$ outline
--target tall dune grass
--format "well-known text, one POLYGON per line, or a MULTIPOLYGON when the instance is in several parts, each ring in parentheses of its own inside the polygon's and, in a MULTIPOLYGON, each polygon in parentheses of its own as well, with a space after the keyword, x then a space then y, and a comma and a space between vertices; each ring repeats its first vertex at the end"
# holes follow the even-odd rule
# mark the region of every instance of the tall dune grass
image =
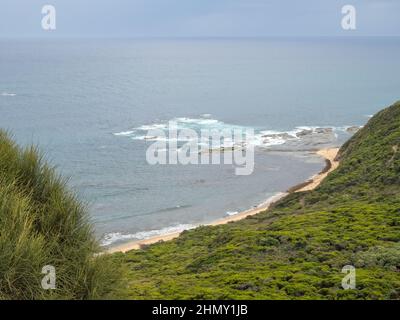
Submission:
POLYGON ((99 248, 93 234, 85 207, 66 186, 66 181, 55 173, 54 169, 45 163, 41 154, 36 147, 20 148, 11 140, 9 134, 0 130, 0 299, 94 299, 110 297, 111 293, 119 283, 120 272, 109 256, 96 256, 99 248), (44 265, 53 265, 56 271, 56 289, 44 290, 40 284, 44 276, 41 272, 44 265))

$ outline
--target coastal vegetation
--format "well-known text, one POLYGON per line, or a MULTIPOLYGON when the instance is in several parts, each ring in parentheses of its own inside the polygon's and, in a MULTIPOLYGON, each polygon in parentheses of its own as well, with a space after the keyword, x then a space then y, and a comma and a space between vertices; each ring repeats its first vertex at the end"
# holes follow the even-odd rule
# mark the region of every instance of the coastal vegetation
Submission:
POLYGON ((102 254, 94 237, 86 208, 66 186, 66 181, 57 175, 34 147, 23 148, 16 146, 7 133, 0 131, 0 299, 104 299, 108 298, 131 299, 400 299, 400 101, 378 113, 341 148, 338 154, 339 166, 314 190, 291 193, 276 203, 268 210, 239 221, 217 226, 205 226, 184 232, 176 239, 147 246, 126 253, 102 254), (347 290, 342 289, 342 268, 347 265, 356 267, 356 288, 347 290), (56 272, 56 289, 43 290, 42 284, 42 267, 52 265, 56 272))
POLYGON ((120 275, 120 268, 114 264, 111 257, 94 255, 99 251, 85 207, 67 188, 65 180, 59 177, 50 166, 46 164, 39 151, 35 147, 20 148, 12 141, 7 133, 0 131, 0 299, 91 299, 111 297, 120 275), (42 280, 46 282, 47 266, 55 267, 55 289, 43 289, 42 280))
POLYGON ((400 299, 400 101, 390 107, 379 112, 340 149, 338 156, 341 164, 315 190, 293 193, 276 203, 272 209, 237 222, 211 227, 201 227, 185 232, 177 239, 146 246, 139 250, 113 255, 129 270, 125 275, 124 288, 118 293, 121 298, 138 299, 400 299), (342 286, 342 268, 347 265, 356 267, 356 289, 344 290, 342 286))

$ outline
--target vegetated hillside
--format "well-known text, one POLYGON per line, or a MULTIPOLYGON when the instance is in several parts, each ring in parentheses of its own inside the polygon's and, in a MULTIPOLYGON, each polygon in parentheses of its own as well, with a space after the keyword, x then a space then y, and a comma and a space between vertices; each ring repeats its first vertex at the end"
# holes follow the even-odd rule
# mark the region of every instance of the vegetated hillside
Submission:
POLYGON ((14 144, 6 133, 0 130, 0 299, 88 299, 109 297, 118 282, 119 272, 109 257, 103 256, 95 258, 94 254, 99 250, 92 233, 85 208, 65 186, 65 181, 56 175, 53 170, 42 159, 38 151, 34 148, 21 149, 14 144), (46 274, 42 274, 42 268, 47 265, 54 266, 56 274, 56 289, 44 290, 41 283, 46 274))
POLYGON ((282 200, 271 210, 235 223, 214 227, 203 227, 185 232, 176 240, 149 246, 139 251, 116 255, 129 269, 122 297, 134 299, 287 299, 400 299, 400 102, 376 115, 341 148, 339 155, 341 163, 338 169, 330 174, 316 190, 292 194, 282 200), (344 265, 356 266, 356 290, 343 290, 341 283, 345 274, 340 271, 344 265))

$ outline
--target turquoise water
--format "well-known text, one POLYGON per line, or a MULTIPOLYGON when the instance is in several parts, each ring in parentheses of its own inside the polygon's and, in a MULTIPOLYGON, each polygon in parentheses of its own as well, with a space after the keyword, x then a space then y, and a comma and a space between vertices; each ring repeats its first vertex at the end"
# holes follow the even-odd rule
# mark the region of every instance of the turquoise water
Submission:
POLYGON ((322 160, 310 154, 310 150, 326 146, 339 145, 350 136, 346 129, 350 126, 362 126, 376 111, 400 98, 400 38, 331 39, 281 39, 121 40, 0 40, 0 127, 10 130, 18 142, 39 144, 50 161, 64 174, 70 177, 70 184, 88 204, 98 237, 107 245, 130 239, 138 239, 165 232, 189 228, 253 206, 318 172, 325 165, 322 160), (259 136, 268 135, 268 143, 256 147, 255 172, 249 176, 236 176, 231 165, 150 166, 146 161, 145 152, 150 142, 142 138, 147 128, 161 126, 174 119, 180 119, 182 125, 198 130, 209 126, 253 128, 259 136), (290 139, 286 134, 302 133, 301 139, 290 139))

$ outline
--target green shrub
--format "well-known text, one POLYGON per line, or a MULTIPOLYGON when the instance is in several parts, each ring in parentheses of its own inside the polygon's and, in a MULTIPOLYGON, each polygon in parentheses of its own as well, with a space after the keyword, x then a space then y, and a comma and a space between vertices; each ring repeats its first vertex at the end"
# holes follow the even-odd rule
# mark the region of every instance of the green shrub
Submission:
POLYGON ((128 285, 123 294, 126 298, 155 299, 194 299, 398 299, 400 284, 399 260, 400 252, 400 103, 396 103, 375 116, 344 145, 339 152, 340 162, 338 169, 331 173, 318 188, 312 191, 292 194, 281 200, 270 210, 237 222, 221 226, 199 228, 186 233, 178 239, 164 243, 151 245, 140 251, 132 251, 119 256, 129 271, 125 277, 128 285), (342 267, 349 264, 356 266, 356 290, 343 290, 341 283, 343 276, 342 267))

